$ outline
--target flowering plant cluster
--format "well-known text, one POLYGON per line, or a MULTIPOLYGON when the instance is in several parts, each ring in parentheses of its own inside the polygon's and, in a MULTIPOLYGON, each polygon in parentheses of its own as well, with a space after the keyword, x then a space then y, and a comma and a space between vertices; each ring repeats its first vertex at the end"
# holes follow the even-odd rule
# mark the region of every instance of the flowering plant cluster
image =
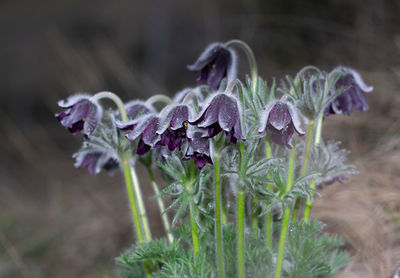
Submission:
POLYGON ((368 109, 365 95, 374 89, 366 85, 359 74, 351 68, 337 67, 328 73, 310 65, 304 68, 293 78, 288 76, 279 84, 274 80, 269 84, 258 76, 255 58, 250 48, 243 41, 233 40, 228 42, 211 44, 188 69, 198 73, 200 86, 181 90, 172 99, 164 95, 155 95, 144 101, 136 100, 123 103, 117 95, 109 92, 101 92, 94 95, 80 94, 59 102, 62 112, 56 115, 57 120, 71 132, 83 134, 83 147, 74 155, 76 168, 87 168, 93 176, 103 170, 121 169, 125 179, 137 242, 117 259, 120 277, 329 277, 349 261, 347 253, 339 248, 344 244, 339 238, 322 233, 323 223, 309 220, 315 192, 321 186, 345 179, 345 175, 357 173, 353 166, 346 164, 346 150, 339 149, 339 142, 322 140, 322 126, 325 118, 333 114, 351 114, 353 109, 364 111, 368 109), (147 169, 160 210, 167 239, 152 239, 138 177, 135 168, 137 162, 142 163, 147 169), (244 83, 237 79, 236 71, 237 65, 236 48, 243 50, 248 57, 251 73, 244 83), (160 192, 155 178, 154 170, 160 171, 167 184, 160 192), (118 110, 104 109, 99 101, 105 98, 114 101, 118 110), (172 222, 168 218, 167 211, 176 208, 172 222), (154 105, 157 101, 165 104, 159 112, 154 105), (165 208, 164 201, 169 201, 169 206, 165 208))

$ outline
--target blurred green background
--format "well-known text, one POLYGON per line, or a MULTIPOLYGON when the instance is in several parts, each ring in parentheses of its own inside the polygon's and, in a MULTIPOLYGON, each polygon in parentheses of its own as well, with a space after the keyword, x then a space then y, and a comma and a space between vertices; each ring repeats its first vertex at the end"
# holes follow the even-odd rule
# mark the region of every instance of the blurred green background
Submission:
MULTIPOLYGON (((354 262, 341 272, 340 277, 387 277, 400 261, 400 48, 400 0, 355 0, 304 1, 284 0, 186 1, 182 0, 116 1, 97 0, 93 1, 18 1, 2 0, 0 7, 0 277, 113 277, 114 258, 132 243, 133 238, 128 205, 119 173, 112 176, 103 173, 93 178, 86 170, 74 168, 71 155, 80 146, 80 139, 72 136, 57 123, 53 115, 58 111, 56 101, 77 92, 94 93, 105 90, 116 92, 125 101, 138 98, 144 99, 156 93, 173 94, 182 88, 194 85, 197 76, 185 69, 209 43, 237 38, 245 41, 253 48, 261 76, 268 80, 295 73, 303 66, 312 64, 328 71, 339 64, 359 69, 367 84, 375 87, 374 93, 367 96, 371 108, 367 113, 354 112, 352 116, 334 116, 327 119, 323 135, 327 138, 343 141, 343 146, 351 150, 350 160, 360 169, 360 175, 351 178, 344 185, 336 184, 324 189, 312 215, 328 223, 326 231, 338 233, 348 241, 347 247, 354 257, 354 262)), ((147 199, 154 236, 161 236, 163 232, 154 200, 147 199)), ((240 54, 240 78, 249 71, 245 57, 240 54)), ((152 193, 146 177, 141 177, 143 189, 149 197, 152 193)))

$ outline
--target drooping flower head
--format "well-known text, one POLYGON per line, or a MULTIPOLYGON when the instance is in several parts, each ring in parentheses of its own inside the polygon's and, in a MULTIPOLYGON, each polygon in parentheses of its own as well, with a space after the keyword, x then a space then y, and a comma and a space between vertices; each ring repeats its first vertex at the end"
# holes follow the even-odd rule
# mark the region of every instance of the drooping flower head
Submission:
POLYGON ((214 90, 218 89, 223 79, 226 78, 228 79, 228 83, 235 78, 236 74, 236 54, 232 49, 225 47, 225 45, 221 43, 213 43, 206 48, 194 64, 188 66, 189 71, 200 71, 200 76, 197 81, 200 82, 204 82, 208 84, 208 86, 214 90))
POLYGON ((102 109, 100 105, 96 102, 90 100, 91 95, 80 94, 69 97, 67 100, 58 102, 59 106, 66 109, 60 113, 56 115, 57 120, 65 127, 69 129, 70 132, 75 133, 83 131, 84 135, 89 135, 93 133, 100 121, 102 116, 102 109))
POLYGON ((300 124, 299 116, 297 110, 290 103, 282 101, 273 101, 266 107, 261 116, 260 121, 260 126, 258 131, 261 133, 268 134, 270 135, 271 139, 274 143, 292 148, 290 142, 295 130, 300 136, 304 135, 304 131, 301 129, 300 124))
POLYGON ((74 154, 73 156, 76 160, 74 166, 77 168, 88 168, 90 174, 93 175, 97 174, 103 169, 108 171, 119 167, 118 156, 112 156, 111 153, 92 150, 88 151, 81 151, 74 154))
POLYGON ((145 154, 160 141, 160 135, 156 133, 159 127, 159 123, 160 119, 157 115, 152 113, 139 118, 139 119, 126 122, 116 122, 117 127, 124 131, 131 131, 126 136, 127 140, 133 141, 139 138, 136 153, 140 155, 144 155, 145 154))
POLYGON ((189 140, 188 146, 184 156, 183 159, 188 161, 191 157, 193 159, 194 163, 197 168, 202 169, 207 163, 212 164, 213 164, 211 157, 210 139, 202 136, 202 132, 197 131, 193 133, 193 138, 189 140))
POLYGON ((185 141, 187 137, 186 132, 188 125, 189 112, 189 108, 185 105, 176 104, 172 104, 164 108, 160 113, 160 123, 157 132, 161 137, 161 138, 157 145, 163 146, 167 146, 170 151, 177 149, 181 149, 181 147, 185 141))
POLYGON ((207 131, 209 137, 216 136, 219 132, 224 131, 231 142, 235 144, 238 139, 245 140, 245 138, 242 132, 242 124, 240 118, 241 113, 239 107, 238 100, 233 96, 222 93, 218 93, 218 94, 211 96, 204 106, 198 117, 189 123, 199 126, 198 127, 207 131))
POLYGON ((325 116, 332 114, 342 114, 350 115, 353 109, 357 109, 361 111, 365 111, 368 109, 368 105, 366 99, 365 93, 372 92, 373 88, 372 86, 367 86, 364 82, 359 73, 358 73, 352 69, 345 67, 339 67, 333 70, 333 71, 341 74, 341 76, 336 83, 334 87, 335 92, 345 87, 349 87, 342 92, 332 100, 325 110, 325 116))

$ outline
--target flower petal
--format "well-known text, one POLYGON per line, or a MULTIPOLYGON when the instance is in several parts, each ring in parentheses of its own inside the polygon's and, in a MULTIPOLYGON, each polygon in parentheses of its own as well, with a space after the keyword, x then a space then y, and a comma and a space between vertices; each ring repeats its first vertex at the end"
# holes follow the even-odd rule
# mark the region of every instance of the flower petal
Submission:
POLYGON ((272 109, 277 102, 278 101, 271 101, 271 102, 267 104, 267 105, 264 109, 260 117, 259 126, 258 132, 261 133, 265 132, 267 126, 269 115, 272 109))
POLYGON ((229 131, 233 128, 235 124, 240 118, 237 100, 235 98, 228 96, 224 94, 219 95, 218 104, 219 107, 218 112, 218 122, 221 127, 224 131, 229 131))
POLYGON ((278 101, 273 107, 269 113, 268 124, 271 124, 275 129, 280 130, 281 130, 287 127, 291 121, 291 116, 289 111, 288 106, 285 102, 278 101))
POLYGON ((300 113, 291 103, 287 103, 288 107, 288 110, 290 114, 293 125, 297 133, 301 136, 302 136, 306 133, 301 129, 300 113))

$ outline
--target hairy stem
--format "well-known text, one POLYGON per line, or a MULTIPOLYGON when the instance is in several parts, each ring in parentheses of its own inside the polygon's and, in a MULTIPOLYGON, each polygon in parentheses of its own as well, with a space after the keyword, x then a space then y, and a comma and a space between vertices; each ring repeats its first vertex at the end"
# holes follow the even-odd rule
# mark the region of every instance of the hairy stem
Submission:
MULTIPOLYGON (((161 213, 161 217, 165 231, 166 232, 169 243, 172 243, 174 239, 173 235, 172 235, 167 213, 163 213, 165 212, 165 206, 163 201, 161 197, 157 197, 157 202, 159 209, 161 213)), ((153 189, 155 195, 159 195, 160 192, 157 184, 155 178, 153 171, 151 167, 147 167, 149 177, 150 177, 153 189)))
POLYGON ((222 227, 221 206, 222 200, 221 195, 220 172, 220 164, 219 160, 220 158, 218 154, 214 156, 214 177, 215 187, 214 185, 215 193, 215 228, 216 244, 217 242, 216 249, 217 259, 218 273, 218 277, 222 278, 225 277, 224 267, 223 254, 223 242, 222 227))
MULTIPOLYGON (((283 215, 282 222, 278 252, 276 266, 275 274, 274 278, 280 278, 281 276, 282 267, 284 256, 287 233, 290 217, 291 207, 285 207, 283 215)), ((289 192, 292 188, 293 184, 294 172, 295 148, 294 146, 290 152, 288 171, 287 184, 285 193, 289 192)))
POLYGON ((168 97, 164 95, 158 94, 150 97, 146 102, 147 105, 151 105, 157 102, 162 102, 166 104, 168 104, 172 103, 172 100, 168 97))
POLYGON ((245 189, 243 188, 237 192, 237 230, 238 228, 237 235, 237 260, 238 278, 244 278, 245 276, 245 237, 244 233, 245 223, 245 189))
MULTIPOLYGON (((316 188, 316 182, 312 182, 309 187, 312 191, 311 195, 311 199, 307 199, 306 202, 304 210, 303 219, 304 222, 307 223, 309 222, 310 215, 313 202, 314 193, 313 193, 316 188)), ((317 125, 315 139, 314 145, 318 145, 320 143, 321 139, 322 127, 323 117, 323 113, 321 113, 318 118, 317 121, 317 125)))
POLYGON ((222 219, 222 224, 225 225, 226 225, 228 220, 227 211, 227 206, 226 202, 224 202, 223 198, 221 203, 222 219))
POLYGON ((254 94, 256 93, 257 85, 258 73, 256 61, 254 54, 250 47, 244 42, 240 40, 234 39, 236 40, 231 40, 225 43, 226 48, 227 47, 235 47, 233 46, 239 47, 244 51, 248 59, 251 73, 252 85, 252 93, 254 94))
MULTIPOLYGON (((197 225, 194 218, 195 217, 195 213, 197 213, 192 205, 189 205, 189 209, 191 230, 193 247, 193 251, 195 255, 197 255, 199 251, 200 247, 199 240, 199 233, 197 225)), ((189 187, 191 188, 196 176, 196 167, 193 160, 191 160, 189 179, 190 183, 186 185, 187 189, 189 187)))
MULTIPOLYGON (((124 153, 121 158, 126 187, 131 210, 132 218, 134 223, 134 227, 139 245, 143 244, 144 238, 142 230, 142 224, 146 235, 146 240, 151 241, 151 236, 149 226, 147 219, 146 212, 144 207, 142 195, 140 190, 140 186, 134 168, 129 166, 130 154, 128 153, 124 153), (137 198, 139 205, 139 211, 138 209, 137 198)), ((124 122, 128 121, 128 117, 125 109, 124 104, 120 98, 115 94, 111 92, 103 91, 105 92, 100 92, 91 97, 91 101, 97 101, 101 99, 106 98, 112 100, 118 108, 120 112, 121 116, 121 120, 124 122)), ((152 278, 150 264, 147 262, 143 262, 144 267, 147 278, 152 278)))
POLYGON ((195 256, 198 254, 199 250, 199 242, 198 233, 198 229, 193 217, 193 213, 195 213, 196 212, 192 211, 192 207, 190 205, 190 221, 192 238, 193 250, 195 256))
MULTIPOLYGON (((142 245, 144 241, 144 238, 141 225, 140 223, 140 219, 138 210, 137 206, 136 197, 133 188, 133 181, 132 176, 131 169, 129 165, 129 157, 128 159, 124 159, 122 162, 124 177, 125 178, 126 188, 130 205, 134 227, 139 245, 142 245)), ((148 278, 152 277, 151 272, 150 266, 148 262, 143 262, 146 274, 146 277, 148 278)))
MULTIPOLYGON (((245 278, 245 236, 244 232, 245 226, 245 187, 239 183, 237 186, 237 258, 238 278, 245 278)), ((240 178, 244 177, 244 146, 243 142, 239 142, 240 160, 240 178)))
POLYGON ((115 103, 119 110, 121 114, 121 120, 124 122, 128 121, 128 119, 126 111, 123 103, 121 99, 115 94, 111 92, 103 91, 105 92, 100 92, 91 97, 91 101, 96 101, 105 98, 112 100, 115 103))
POLYGON ((142 222, 144 234, 146 241, 150 241, 152 240, 149 223, 147 216, 145 207, 144 202, 142 197, 142 193, 140 188, 139 183, 137 176, 136 171, 134 167, 131 167, 131 174, 133 182, 133 188, 135 195, 137 198, 137 203, 139 211, 139 215, 142 222))
MULTIPOLYGON (((311 148, 313 137, 314 126, 314 122, 315 121, 311 120, 308 125, 307 136, 306 146, 303 161, 302 167, 301 168, 300 177, 304 176, 306 174, 307 166, 308 166, 309 154, 311 148)), ((296 222, 299 209, 300 207, 301 199, 300 197, 296 199, 296 201, 292 217, 292 222, 296 222)))
MULTIPOLYGON (((272 240, 273 228, 272 223, 273 225, 272 216, 272 211, 270 210, 266 215, 266 243, 267 247, 271 249, 272 247, 272 240)), ((271 158, 272 157, 272 153, 271 146, 268 138, 267 137, 265 145, 266 149, 266 156, 267 158, 271 158)), ((268 184, 268 190, 273 191, 272 184, 268 184)), ((269 177, 269 174, 267 174, 267 177, 269 177)))
POLYGON ((258 200, 257 196, 255 196, 252 201, 252 204, 254 212, 252 216, 252 228, 254 232, 258 227, 258 211, 254 209, 258 202, 258 200))

